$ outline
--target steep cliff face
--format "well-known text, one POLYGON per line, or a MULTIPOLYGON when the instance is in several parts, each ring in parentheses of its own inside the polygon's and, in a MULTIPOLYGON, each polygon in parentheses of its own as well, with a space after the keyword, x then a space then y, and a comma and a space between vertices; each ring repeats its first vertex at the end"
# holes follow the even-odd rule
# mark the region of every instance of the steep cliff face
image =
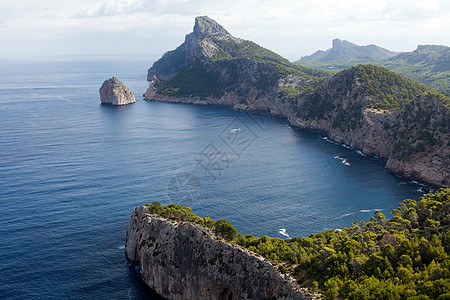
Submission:
POLYGON ((298 286, 291 277, 281 274, 269 263, 262 258, 252 254, 247 251, 217 239, 211 231, 205 227, 187 222, 175 222, 146 212, 146 207, 142 206, 135 209, 127 226, 126 254, 129 259, 140 264, 142 278, 148 286, 155 290, 161 295, 169 299, 311 299, 300 291, 298 286))
POLYGON ((425 183, 440 187, 450 187, 450 158, 448 149, 450 145, 449 124, 450 116, 449 109, 436 98, 424 96, 413 101, 401 111, 386 113, 371 109, 364 109, 360 118, 353 120, 358 122, 354 127, 338 127, 334 126, 338 114, 332 116, 328 119, 303 119, 297 118, 291 122, 295 126, 308 129, 328 132, 330 140, 347 145, 354 149, 360 149, 364 154, 378 157, 387 161, 386 169, 407 178, 417 179, 425 183))
MULTIPOLYGON (((368 68, 363 72, 370 72, 375 78, 386 73, 378 73, 382 68, 373 67, 358 67, 346 70, 337 75, 307 98, 299 101, 297 113, 297 117, 290 122, 295 126, 315 130, 327 131, 331 140, 348 145, 352 148, 361 150, 364 154, 376 156, 387 161, 386 169, 408 178, 413 178, 432 185, 442 187, 450 187, 450 158, 448 150, 450 135, 450 110, 442 96, 420 89, 420 86, 411 86, 411 81, 396 82, 396 90, 390 87, 390 95, 383 99, 379 94, 382 88, 376 90, 376 84, 370 81, 371 75, 364 79, 360 76, 362 68, 368 68), (408 94, 416 89, 414 100, 408 102, 408 94)), ((390 81, 402 80, 393 72, 390 81)))
POLYGON ((155 76, 160 79, 165 80, 175 76, 178 72, 195 63, 206 58, 210 58, 220 51, 220 43, 234 43, 239 44, 243 42, 243 40, 233 37, 231 34, 215 21, 206 16, 196 17, 194 28, 192 33, 186 35, 184 43, 174 50, 167 52, 162 58, 155 62, 153 66, 148 70, 147 79, 150 80, 155 76))
POLYGON ((421 97, 408 104, 403 110, 399 112, 395 120, 395 125, 391 128, 389 136, 393 150, 387 161, 386 168, 393 172, 409 178, 420 178, 424 181, 434 185, 446 187, 450 187, 450 108, 435 97, 421 97))
POLYGON ((425 86, 383 68, 372 65, 359 65, 343 71, 332 77, 319 71, 293 65, 278 55, 251 42, 235 38, 214 21, 206 17, 197 17, 193 33, 187 35, 185 42, 178 48, 166 54, 149 69, 150 85, 145 94, 145 99, 158 101, 225 105, 240 109, 261 109, 287 118, 291 125, 301 128, 325 131, 331 140, 348 145, 368 155, 374 155, 388 161, 386 168, 396 173, 439 187, 450 187, 450 168, 448 152, 448 141, 450 132, 448 99, 425 86), (176 62, 178 67, 169 69, 176 62), (175 52, 178 58, 174 59, 175 52))

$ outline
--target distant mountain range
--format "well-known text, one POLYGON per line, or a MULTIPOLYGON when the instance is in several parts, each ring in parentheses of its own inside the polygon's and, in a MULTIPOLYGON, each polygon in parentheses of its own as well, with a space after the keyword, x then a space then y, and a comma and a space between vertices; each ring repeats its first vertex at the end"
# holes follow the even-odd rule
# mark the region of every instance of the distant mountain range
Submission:
POLYGON ((415 51, 400 53, 393 52, 375 45, 361 46, 354 44, 344 40, 334 39, 331 48, 325 51, 320 50, 309 56, 308 55, 293 63, 306 67, 337 72, 355 65, 369 63, 384 67, 429 86, 437 89, 442 93, 450 97, 450 47, 438 45, 419 45, 415 51))
POLYGON ((350 59, 359 60, 381 60, 393 57, 399 53, 390 51, 381 47, 374 45, 361 46, 357 45, 345 40, 335 39, 332 42, 332 48, 325 51, 319 50, 313 54, 309 56, 302 57, 301 60, 316 61, 324 62, 340 60, 341 59, 352 60, 350 59))
MULTIPOLYGON (((450 138, 450 119, 449 98, 426 86, 382 67, 371 64, 353 66, 335 74, 294 64, 277 54, 251 41, 241 39, 233 36, 214 20, 204 16, 196 18, 193 32, 187 35, 184 42, 176 49, 165 53, 148 71, 149 87, 144 95, 145 99, 158 101, 224 105, 243 110, 262 110, 287 118, 291 126, 327 132, 331 140, 348 145, 354 149, 360 149, 364 154, 377 156, 388 161, 386 168, 398 174, 438 186, 450 186, 450 157, 447 152, 450 138)), ((400 56, 405 61, 415 61, 406 54, 396 55, 388 50, 373 46, 362 47, 346 42, 335 40, 334 45, 341 50, 316 54, 317 59, 336 57, 337 61, 352 56, 352 60, 371 59, 366 56, 387 57, 382 60, 394 64, 393 59, 400 56)), ((423 57, 429 57, 440 47, 422 48, 423 57)), ((425 60, 421 58, 418 64, 425 60)))

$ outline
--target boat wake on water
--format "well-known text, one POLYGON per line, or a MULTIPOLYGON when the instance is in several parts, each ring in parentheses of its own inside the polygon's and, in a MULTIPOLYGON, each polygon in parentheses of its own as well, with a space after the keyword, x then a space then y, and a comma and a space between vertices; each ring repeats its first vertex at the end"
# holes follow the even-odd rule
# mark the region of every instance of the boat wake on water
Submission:
POLYGON ((282 235, 289 238, 290 237, 289 234, 286 233, 286 229, 282 228, 281 230, 280 228, 278 232, 282 235))

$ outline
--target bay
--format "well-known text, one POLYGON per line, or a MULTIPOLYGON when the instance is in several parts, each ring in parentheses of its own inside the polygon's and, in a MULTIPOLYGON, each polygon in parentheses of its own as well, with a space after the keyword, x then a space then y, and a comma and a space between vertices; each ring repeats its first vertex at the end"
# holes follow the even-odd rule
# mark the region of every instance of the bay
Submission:
POLYGON ((143 101, 141 96, 147 87, 146 70, 151 64, 151 59, 116 57, 111 58, 96 57, 46 61, 0 61, 0 299, 107 299, 158 299, 156 295, 141 283, 138 270, 126 260, 124 249, 126 223, 135 206, 156 201, 165 204, 175 202, 190 206, 197 215, 228 219, 242 234, 265 235, 282 238, 307 235, 325 230, 346 227, 356 220, 369 220, 376 208, 386 215, 404 199, 421 197, 420 186, 385 171, 383 162, 327 141, 323 133, 303 131, 290 128, 285 120, 268 116, 265 112, 249 113, 220 107, 162 103, 143 101), (104 80, 114 75, 129 86, 138 102, 122 107, 100 105, 98 90, 104 80))

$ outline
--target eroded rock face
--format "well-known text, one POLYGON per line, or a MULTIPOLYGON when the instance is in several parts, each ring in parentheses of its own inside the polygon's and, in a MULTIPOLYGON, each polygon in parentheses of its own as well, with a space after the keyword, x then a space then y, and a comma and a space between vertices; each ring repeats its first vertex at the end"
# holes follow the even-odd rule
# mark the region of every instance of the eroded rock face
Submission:
POLYGON ((407 104, 403 109, 389 112, 370 109, 354 110, 364 102, 367 96, 361 93, 356 83, 347 93, 339 94, 340 86, 327 83, 317 91, 320 101, 315 104, 328 109, 315 116, 308 115, 308 107, 300 102, 298 116, 290 121, 292 125, 302 128, 328 132, 330 140, 350 146, 353 149, 361 150, 364 154, 378 157, 387 161, 386 169, 399 175, 438 187, 450 187, 450 158, 448 148, 450 144, 450 108, 440 101, 437 96, 429 95, 416 98, 407 104), (345 121, 338 123, 339 118, 345 117, 345 121))
POLYGON ((134 96, 128 87, 117 78, 113 76, 108 79, 104 81, 99 91, 100 95, 100 99, 102 103, 114 105, 124 105, 134 103, 136 102, 134 96))
POLYGON ((185 36, 185 41, 178 47, 175 50, 169 51, 160 59, 156 61, 148 71, 147 78, 150 82, 154 76, 161 80, 165 80, 172 77, 178 72, 190 65, 211 57, 216 54, 219 50, 218 44, 222 41, 232 41, 238 43, 242 42, 242 40, 233 36, 224 28, 214 20, 206 16, 200 16, 195 18, 195 23, 193 31, 185 36))
POLYGON ((299 286, 291 277, 280 273, 268 262, 244 249, 236 247, 215 238, 214 234, 206 228, 187 222, 179 223, 162 218, 156 215, 146 213, 144 205, 135 209, 127 226, 126 254, 130 260, 140 264, 142 278, 148 286, 164 297, 170 299, 273 299, 312 299, 299 290, 299 286))

